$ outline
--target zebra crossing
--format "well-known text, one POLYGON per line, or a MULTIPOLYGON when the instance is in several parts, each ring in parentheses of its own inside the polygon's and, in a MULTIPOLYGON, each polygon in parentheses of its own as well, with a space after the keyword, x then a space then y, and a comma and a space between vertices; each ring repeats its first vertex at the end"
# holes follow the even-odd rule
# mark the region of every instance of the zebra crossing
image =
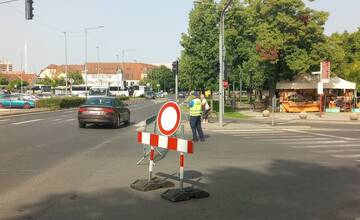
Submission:
POLYGON ((226 134, 246 140, 257 142, 264 144, 271 142, 294 149, 301 149, 309 151, 311 153, 326 155, 336 159, 348 160, 352 160, 356 162, 360 162, 360 139, 338 136, 313 132, 315 131, 287 129, 275 129, 255 129, 221 130, 215 130, 212 132, 226 134))

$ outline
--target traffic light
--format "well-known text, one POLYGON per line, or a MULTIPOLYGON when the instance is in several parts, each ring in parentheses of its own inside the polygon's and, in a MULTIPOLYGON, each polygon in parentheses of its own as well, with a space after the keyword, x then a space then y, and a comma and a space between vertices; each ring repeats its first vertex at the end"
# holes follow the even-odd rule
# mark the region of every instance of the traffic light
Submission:
POLYGON ((172 65, 172 70, 174 74, 174 75, 178 75, 178 60, 177 60, 173 62, 172 65))
POLYGON ((34 8, 33 7, 33 0, 25 0, 25 15, 27 20, 32 20, 34 15, 33 12, 34 8))

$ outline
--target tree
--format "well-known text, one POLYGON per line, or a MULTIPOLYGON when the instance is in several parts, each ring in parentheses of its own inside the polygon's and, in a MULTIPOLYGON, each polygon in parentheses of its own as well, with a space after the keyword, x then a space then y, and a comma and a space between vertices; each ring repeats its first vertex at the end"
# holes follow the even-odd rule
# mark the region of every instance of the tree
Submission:
POLYGON ((8 85, 9 83, 7 79, 5 78, 1 78, 0 76, 0 85, 8 85))
POLYGON ((10 81, 8 85, 8 88, 11 90, 16 89, 20 89, 22 84, 23 87, 30 85, 29 84, 27 81, 22 81, 19 79, 15 79, 17 80, 10 81))
POLYGON ((194 9, 192 9, 189 15, 189 24, 188 33, 183 33, 182 35, 180 44, 184 49, 181 55, 179 67, 179 88, 198 89, 211 89, 213 90, 217 88, 217 79, 219 71, 218 44, 219 34, 218 26, 219 16, 219 12, 216 4, 214 0, 203 0, 201 4, 196 4, 194 9))
POLYGON ((68 75, 68 79, 72 79, 74 80, 73 85, 78 85, 83 84, 85 83, 83 78, 80 72, 69 72, 68 75))
POLYGON ((146 72, 147 76, 142 80, 141 84, 145 85, 149 83, 153 90, 157 92, 158 88, 157 85, 160 84, 160 88, 159 89, 166 91, 168 91, 175 86, 174 76, 171 70, 165 66, 162 65, 162 66, 154 68, 151 69, 146 72))

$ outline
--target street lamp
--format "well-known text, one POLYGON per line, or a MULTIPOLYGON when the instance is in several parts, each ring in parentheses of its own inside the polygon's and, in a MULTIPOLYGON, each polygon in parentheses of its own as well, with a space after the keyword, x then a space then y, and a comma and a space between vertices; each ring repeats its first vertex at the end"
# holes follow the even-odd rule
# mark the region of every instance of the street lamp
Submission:
POLYGON ((87 87, 88 83, 87 76, 87 70, 88 72, 87 67, 87 32, 90 30, 94 30, 104 28, 104 26, 99 26, 95 27, 88 27, 84 29, 85 33, 85 63, 84 67, 85 77, 85 90, 87 95, 87 87))
POLYGON ((66 96, 68 96, 68 67, 67 52, 67 33, 66 31, 62 32, 64 33, 65 41, 65 76, 66 96))
POLYGON ((223 83, 224 71, 224 67, 225 49, 224 40, 225 42, 224 33, 224 23, 226 11, 228 7, 229 7, 233 0, 229 0, 225 5, 225 6, 221 12, 219 29, 220 27, 219 42, 219 61, 220 65, 219 80, 219 127, 223 127, 224 106, 224 90, 223 83))
POLYGON ((96 46, 97 52, 97 77, 98 83, 100 86, 99 82, 100 84, 99 73, 99 68, 100 54, 100 47, 98 46, 96 46))

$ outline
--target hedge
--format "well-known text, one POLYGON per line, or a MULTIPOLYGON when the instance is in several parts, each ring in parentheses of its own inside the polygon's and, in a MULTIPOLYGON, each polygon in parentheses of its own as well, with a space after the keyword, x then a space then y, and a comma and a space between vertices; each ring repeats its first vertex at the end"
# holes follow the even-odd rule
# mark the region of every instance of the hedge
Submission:
POLYGON ((86 99, 87 98, 73 97, 55 97, 57 98, 53 98, 37 100, 36 105, 36 107, 41 108, 60 109, 66 108, 77 107, 85 103, 86 99))

